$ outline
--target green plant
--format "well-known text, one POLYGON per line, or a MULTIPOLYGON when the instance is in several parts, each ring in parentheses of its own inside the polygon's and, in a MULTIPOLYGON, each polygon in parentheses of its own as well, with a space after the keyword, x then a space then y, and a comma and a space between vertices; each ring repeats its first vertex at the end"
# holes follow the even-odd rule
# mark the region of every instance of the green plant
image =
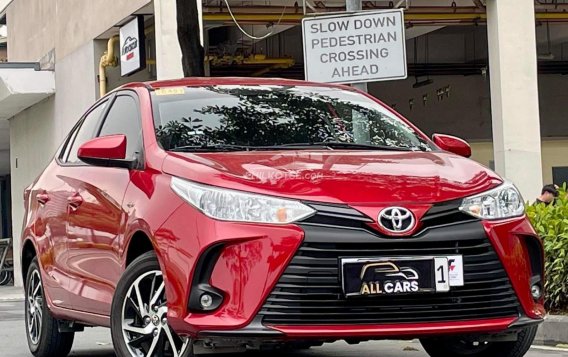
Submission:
POLYGON ((568 306, 568 200, 566 184, 560 190, 559 196, 553 205, 538 204, 528 205, 526 211, 529 218, 538 235, 543 239, 546 257, 545 264, 546 283, 545 284, 547 308, 552 311, 566 311, 568 306))

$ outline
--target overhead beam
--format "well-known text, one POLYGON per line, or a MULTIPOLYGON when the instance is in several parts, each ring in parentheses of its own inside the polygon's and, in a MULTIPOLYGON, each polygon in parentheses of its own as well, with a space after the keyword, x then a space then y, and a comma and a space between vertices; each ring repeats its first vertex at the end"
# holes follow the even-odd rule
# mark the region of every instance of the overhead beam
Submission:
MULTIPOLYGON (((487 18, 487 14, 480 12, 458 13, 416 13, 408 12, 404 14, 406 23, 421 24, 421 23, 431 25, 432 23, 449 24, 473 23, 486 22, 487 18)), ((245 23, 269 23, 276 22, 280 20, 282 24, 293 24, 300 23, 304 16, 302 13, 292 14, 258 13, 236 13, 235 16, 238 21, 245 23)), ((535 14, 536 20, 543 22, 549 21, 554 22, 568 22, 568 12, 539 12, 535 14)), ((232 17, 227 13, 203 13, 203 20, 209 22, 223 22, 232 23, 232 17)))

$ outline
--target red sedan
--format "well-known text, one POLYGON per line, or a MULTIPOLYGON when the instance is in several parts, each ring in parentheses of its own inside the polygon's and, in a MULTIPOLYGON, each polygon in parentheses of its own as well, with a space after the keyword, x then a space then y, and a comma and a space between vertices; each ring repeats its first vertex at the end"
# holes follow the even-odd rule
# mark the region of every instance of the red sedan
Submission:
POLYGON ((418 337, 431 357, 480 356, 518 357, 525 355, 543 318, 543 246, 524 215, 523 199, 514 185, 466 157, 472 153, 465 141, 446 135, 434 135, 432 140, 383 103, 352 88, 286 80, 214 78, 128 84, 100 99, 79 119, 44 172, 25 190, 25 217, 21 251, 26 291, 26 329, 31 352, 39 357, 68 355, 76 332, 87 326, 110 326, 117 356, 188 356, 199 350, 306 348, 342 339, 354 344, 368 340, 418 337))

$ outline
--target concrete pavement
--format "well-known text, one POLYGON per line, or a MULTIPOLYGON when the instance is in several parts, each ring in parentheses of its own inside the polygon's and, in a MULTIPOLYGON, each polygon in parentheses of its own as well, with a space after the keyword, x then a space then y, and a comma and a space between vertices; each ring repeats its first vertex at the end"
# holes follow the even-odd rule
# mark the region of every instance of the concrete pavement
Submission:
POLYGON ((23 288, 19 287, 9 286, 0 286, 0 302, 13 301, 23 301, 24 299, 24 293, 23 288))

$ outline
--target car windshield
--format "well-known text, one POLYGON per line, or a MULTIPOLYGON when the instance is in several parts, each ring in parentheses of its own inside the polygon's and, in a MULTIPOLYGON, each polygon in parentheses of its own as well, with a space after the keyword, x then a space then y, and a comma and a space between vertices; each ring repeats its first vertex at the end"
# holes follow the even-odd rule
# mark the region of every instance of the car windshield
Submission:
POLYGON ((320 146, 329 149, 341 149, 412 150, 431 151, 431 146, 422 136, 380 104, 356 92, 326 87, 300 86, 235 86, 222 85, 203 87, 182 87, 158 89, 152 93, 156 133, 159 143, 167 151, 229 151, 275 149, 305 149, 320 146))

